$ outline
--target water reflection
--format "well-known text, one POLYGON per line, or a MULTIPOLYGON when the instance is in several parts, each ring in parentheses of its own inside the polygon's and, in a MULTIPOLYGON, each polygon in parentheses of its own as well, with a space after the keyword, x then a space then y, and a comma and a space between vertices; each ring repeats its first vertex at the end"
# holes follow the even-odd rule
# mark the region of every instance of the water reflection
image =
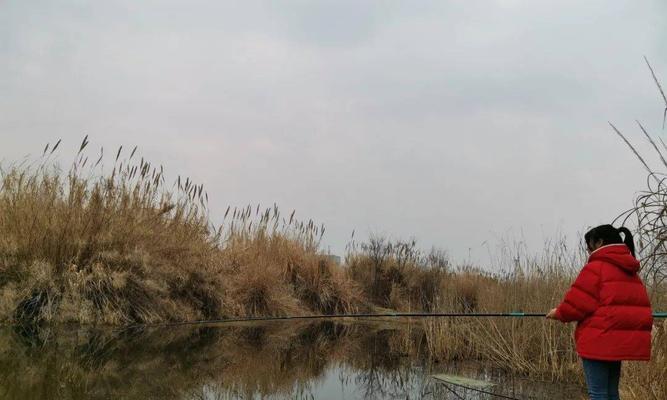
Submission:
POLYGON ((431 362, 426 353, 424 334, 419 323, 338 322, 322 321, 317 323, 299 322, 282 322, 121 330, 87 329, 44 329, 6 328, 0 331, 0 399, 181 399, 185 400, 222 399, 430 399, 490 399, 495 397, 462 388, 437 384, 428 375, 437 372, 452 372, 503 383, 493 388, 494 393, 520 398, 564 398, 572 395, 552 387, 509 378, 475 364, 439 364, 431 362))

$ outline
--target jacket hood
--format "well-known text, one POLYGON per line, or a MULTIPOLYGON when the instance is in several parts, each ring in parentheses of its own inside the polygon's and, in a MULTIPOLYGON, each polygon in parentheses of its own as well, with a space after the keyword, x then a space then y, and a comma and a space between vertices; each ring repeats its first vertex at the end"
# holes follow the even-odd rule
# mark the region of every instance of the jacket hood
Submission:
POLYGON ((630 273, 635 273, 639 270, 640 264, 638 260, 632 255, 629 248, 624 244, 612 244, 603 246, 595 250, 589 257, 589 262, 594 261, 604 261, 612 264, 630 273))

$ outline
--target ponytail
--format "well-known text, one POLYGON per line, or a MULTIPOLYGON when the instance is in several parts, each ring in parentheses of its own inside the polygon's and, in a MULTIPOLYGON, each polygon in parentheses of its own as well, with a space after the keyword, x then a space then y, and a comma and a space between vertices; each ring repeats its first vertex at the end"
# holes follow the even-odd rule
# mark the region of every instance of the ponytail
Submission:
POLYGON ((617 244, 625 244, 629 249, 632 255, 635 256, 635 247, 632 234, 628 228, 624 227, 616 228, 609 224, 605 225, 601 225, 591 229, 584 235, 585 242, 589 249, 592 249, 592 245, 601 241, 602 245, 617 244), (625 237, 624 240, 620 234, 623 233, 625 237))
POLYGON ((635 256, 635 247, 633 239, 633 236, 629 229, 625 227, 621 227, 617 229, 619 233, 623 233, 625 237, 623 241, 624 244, 629 248, 632 255, 635 256))

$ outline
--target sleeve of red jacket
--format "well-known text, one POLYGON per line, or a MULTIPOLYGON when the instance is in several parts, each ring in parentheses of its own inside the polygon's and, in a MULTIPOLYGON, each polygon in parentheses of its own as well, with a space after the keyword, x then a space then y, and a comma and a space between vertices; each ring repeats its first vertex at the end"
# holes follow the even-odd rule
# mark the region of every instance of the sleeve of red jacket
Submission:
POLYGON ((581 271, 576 279, 566 294, 561 304, 557 307, 556 318, 562 322, 581 321, 597 309, 599 300, 599 287, 600 273, 597 263, 588 263, 581 271))

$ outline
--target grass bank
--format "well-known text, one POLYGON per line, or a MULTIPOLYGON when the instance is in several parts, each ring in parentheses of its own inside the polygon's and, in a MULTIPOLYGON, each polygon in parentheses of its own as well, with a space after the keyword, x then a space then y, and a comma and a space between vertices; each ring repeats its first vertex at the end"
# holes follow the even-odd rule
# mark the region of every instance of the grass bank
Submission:
POLYGON ((210 224, 207 207, 208 196, 203 186, 179 177, 173 186, 165 184, 164 170, 137 156, 136 149, 126 154, 118 148, 111 170, 102 168, 104 157, 86 157, 88 142, 84 140, 74 163, 63 171, 54 160, 58 143, 33 162, 3 166, 0 175, 0 321, 7 323, 67 323, 122 325, 257 315, 298 315, 308 313, 353 312, 364 304, 360 290, 346 274, 319 251, 317 244, 325 228, 296 220, 293 214, 286 219, 277 208, 261 209, 257 207, 227 210, 224 223, 216 228, 210 224))

